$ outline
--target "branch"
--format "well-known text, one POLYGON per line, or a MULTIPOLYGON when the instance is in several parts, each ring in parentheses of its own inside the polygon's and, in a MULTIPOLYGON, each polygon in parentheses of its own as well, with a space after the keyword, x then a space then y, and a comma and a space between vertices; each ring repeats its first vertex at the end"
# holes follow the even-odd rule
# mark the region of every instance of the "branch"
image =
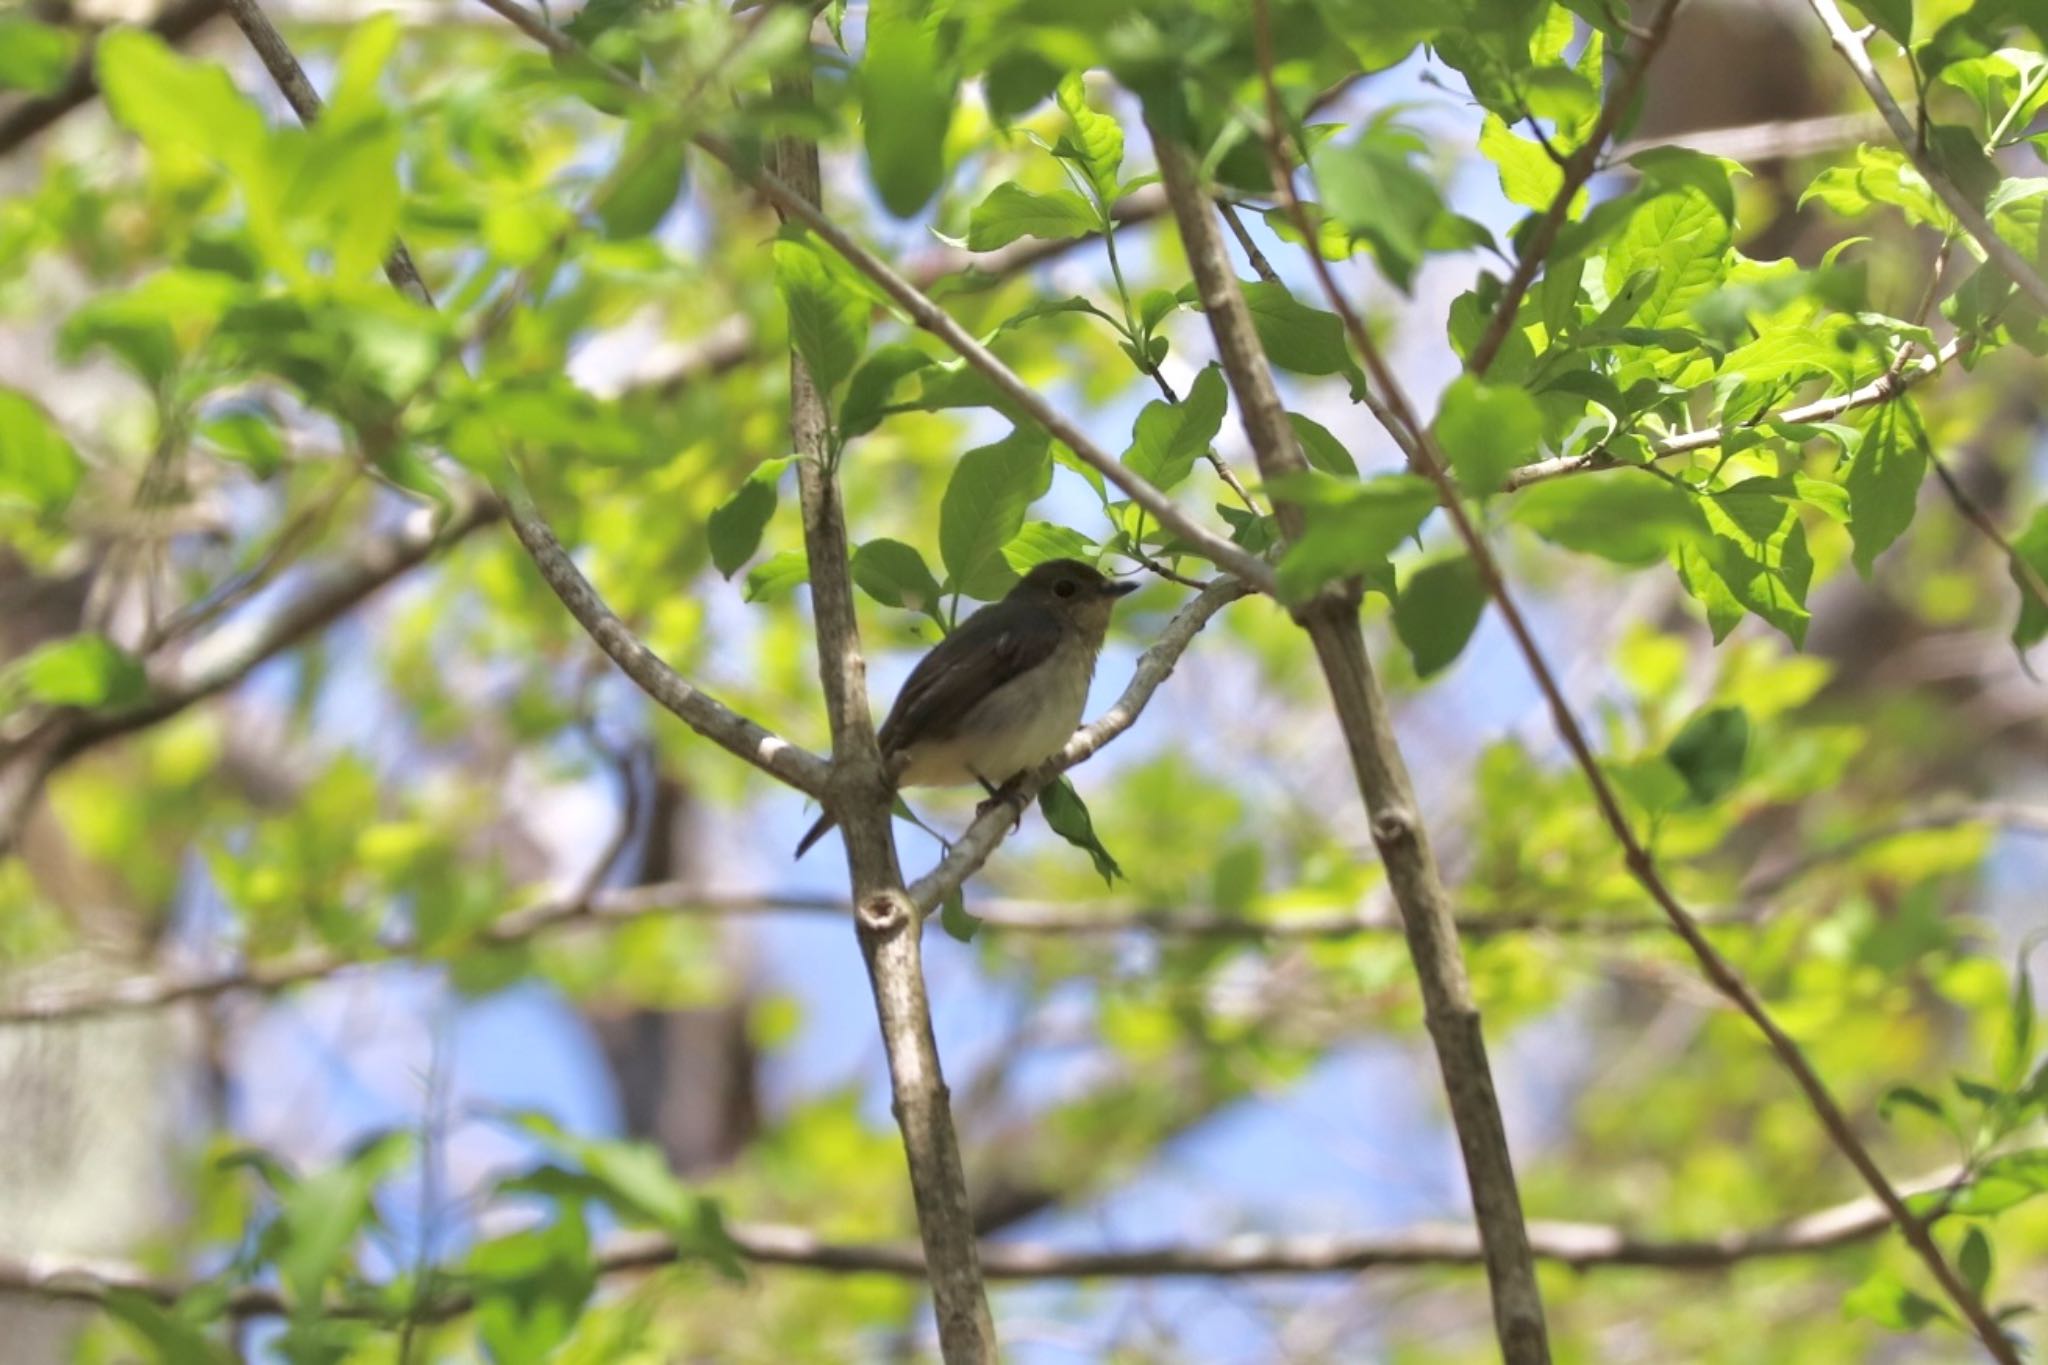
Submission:
MULTIPOLYGON (((697 689, 644 645, 608 606, 577 567, 522 491, 506 497, 505 511, 522 545, 557 598, 606 654, 655 701, 701 735, 754 766, 811 796, 825 791, 827 770, 823 760, 765 729, 697 689)), ((319 117, 321 102, 288 46, 254 0, 223 0, 226 8, 302 121, 310 125, 319 117)), ((385 269, 395 286, 427 307, 434 305, 402 242, 395 242, 385 269)))
MULTIPOLYGON (((848 537, 837 475, 831 414, 808 365, 792 343, 789 355, 792 442, 797 455, 804 538, 818 644, 820 679, 830 713, 833 782, 824 795, 844 834, 857 934, 873 996, 913 1198, 943 1359, 949 1365, 980 1365, 997 1360, 999 1349, 979 1260, 973 1211, 934 1031, 921 956, 922 922, 904 886, 893 830, 893 777, 881 755, 871 717, 849 566, 848 537)), ((779 139, 772 148, 778 183, 789 188, 789 205, 823 222, 820 168, 816 142, 792 136, 779 139)), ((812 82, 807 69, 799 76, 776 78, 776 91, 808 101, 812 82)))
POLYGON ((1827 32, 1832 43, 1847 62, 1901 147, 1934 192, 1989 258, 2037 307, 2048 311, 2048 281, 1998 234, 1977 204, 1964 193, 1928 152, 1917 129, 1890 92, 1873 65, 1861 35, 1851 29, 1833 0, 1809 0, 1809 4, 1827 32))
POLYGON ((939 865, 911 886, 910 899, 920 915, 927 915, 980 868, 1013 827, 1015 814, 1024 809, 1060 773, 1086 759, 1132 726, 1158 688, 1172 672, 1195 637, 1221 608, 1249 593, 1250 589, 1235 579, 1222 578, 1207 586, 1176 613, 1163 633, 1141 656, 1123 693, 1102 716, 1078 730, 1061 751, 1021 783, 1013 798, 980 814, 959 841, 953 844, 939 865))
POLYGON ((229 619, 169 656, 149 662, 151 693, 143 703, 122 711, 60 711, 16 750, 0 770, 0 854, 9 850, 45 781, 60 767, 96 746, 156 724, 235 685, 258 666, 320 630, 428 558, 496 518, 499 508, 493 499, 480 497, 457 503, 456 511, 438 526, 423 508, 391 532, 363 538, 346 557, 308 567, 279 606, 251 620, 229 619))
MULTIPOLYGON (((1446 892, 1362 634, 1356 583, 1346 591, 1325 591, 1295 613, 1315 647, 1405 932, 1464 1164, 1484 1252, 1496 1332, 1508 1365, 1546 1365, 1550 1358, 1542 1305, 1500 1108, 1446 892)), ((1212 208, 1187 151, 1148 120, 1159 168, 1221 361, 1260 470, 1268 485, 1306 468, 1212 208)), ((1301 535, 1305 519, 1299 505, 1278 499, 1275 510, 1285 541, 1301 535)), ((1256 20, 1262 49, 1271 46, 1262 4, 1256 20)), ((1315 232, 1303 236, 1314 256, 1315 232)))
MULTIPOLYGON (((1921 1219, 1915 1216, 1886 1176, 1798 1043, 1782 1027, 1733 963, 1714 946, 1701 923, 1672 893, 1650 851, 1636 836, 1607 775, 1511 593, 1498 564, 1469 515, 1443 455, 1427 428, 1418 424, 1407 397, 1319 252, 1309 251, 1311 265, 1386 406, 1397 418, 1387 429, 1407 454, 1412 470, 1428 478, 1548 706, 1558 732, 1584 776, 1601 815, 1622 850, 1628 871, 1657 905, 1696 958, 1703 974, 1761 1033, 1834 1144, 1886 1210, 1939 1285, 2001 1365, 2020 1365, 2015 1349, 1977 1292, 1959 1277, 1921 1219)), ((1276 139, 1271 145, 1276 186, 1306 241, 1314 242, 1276 139)), ((1277 102, 1268 42, 1261 60, 1270 99, 1277 102)), ((1263 17, 1265 0, 1256 0, 1263 17)))
MULTIPOLYGON (((1911 388, 1939 373, 1948 363, 1973 347, 1972 339, 1960 336, 1951 339, 1934 353, 1911 362, 1849 392, 1767 414, 1754 423, 1802 423, 1828 421, 1848 411, 1892 401, 1911 388)), ((1580 455, 1537 461, 1511 471, 1504 486, 1510 493, 1543 481, 1577 473, 1624 467, 1628 462, 1616 460, 1601 447, 1580 455)), ((1725 436, 1724 427, 1714 426, 1660 439, 1650 444, 1651 460, 1717 446, 1725 436)))
MULTIPOLYGON (((98 92, 95 65, 96 38, 85 46, 62 83, 53 92, 15 102, 0 115, 0 157, 9 154, 73 110, 95 98, 98 92)), ((192 35, 222 11, 221 0, 171 0, 148 25, 149 30, 173 45, 192 35)))
MULTIPOLYGON (((1238 1235, 1208 1244, 1169 1243, 1110 1250, 1072 1250, 1043 1244, 991 1242, 981 1248, 988 1278, 1024 1282, 1101 1278, 1227 1277, 1361 1273, 1386 1268, 1471 1266, 1481 1262, 1479 1239, 1468 1226, 1430 1224, 1375 1237, 1238 1235)), ((1731 1230, 1709 1238, 1669 1239, 1641 1236, 1617 1225, 1538 1221, 1528 1228, 1535 1256, 1577 1270, 1633 1268, 1688 1273, 1718 1271, 1750 1261, 1822 1254, 1882 1235, 1890 1221, 1878 1202, 1865 1198, 1830 1206, 1772 1227, 1731 1230)), ((902 1244, 831 1242, 800 1226, 732 1222, 725 1229, 739 1257, 756 1265, 803 1269, 830 1275, 872 1274, 921 1281, 927 1270, 918 1248, 902 1244)), ((156 1277, 129 1263, 52 1255, 0 1256, 0 1290, 48 1300, 98 1304, 117 1291, 137 1293, 164 1304, 176 1304, 197 1285, 156 1277)), ((619 1234, 597 1252, 593 1269, 601 1278, 657 1270, 678 1262, 675 1243, 657 1233, 619 1234)), ((223 1311, 235 1320, 289 1315, 292 1306, 273 1288, 246 1285, 229 1294, 223 1311)), ((423 1300, 410 1312, 415 1321, 446 1321, 476 1307, 474 1293, 457 1290, 423 1300)), ((379 1318, 391 1311, 363 1300, 324 1306, 329 1317, 379 1318)), ((1915 1194, 1951 1187, 1961 1173, 1951 1167, 1908 1184, 1915 1194)), ((456 1276, 437 1272, 422 1283, 447 1283, 456 1276)))
MULTIPOLYGON (((753 159, 710 133, 696 133, 691 140, 788 217, 799 222, 902 307, 916 325, 937 337, 998 389, 1008 401, 1101 474, 1198 554, 1265 592, 1273 590, 1273 571, 1267 563, 1194 520, 1161 490, 1126 467, 976 339, 930 297, 823 214, 782 177, 758 167, 753 159)), ((484 4, 554 54, 592 69, 620 89, 645 94, 633 77, 590 56, 580 45, 513 0, 480 0, 484 4)))
POLYGON ((1612 160, 1624 162, 1642 152, 1663 147, 1677 147, 1726 158, 1750 165, 1796 159, 1853 145, 1868 139, 1883 127, 1879 116, 1867 114, 1835 114, 1709 129, 1699 129, 1639 139, 1616 146, 1612 160))
POLYGON ((1606 144, 1633 103, 1653 58, 1669 36, 1680 0, 1665 0, 1640 39, 1636 56, 1609 90, 1588 138, 1562 162, 1563 181, 1540 222, 1525 242, 1509 280, 1494 308, 1492 319, 1467 360, 1466 369, 1476 377, 1484 377, 1515 324, 1521 301, 1534 281, 1569 214, 1572 201, 1598 168, 1606 144))

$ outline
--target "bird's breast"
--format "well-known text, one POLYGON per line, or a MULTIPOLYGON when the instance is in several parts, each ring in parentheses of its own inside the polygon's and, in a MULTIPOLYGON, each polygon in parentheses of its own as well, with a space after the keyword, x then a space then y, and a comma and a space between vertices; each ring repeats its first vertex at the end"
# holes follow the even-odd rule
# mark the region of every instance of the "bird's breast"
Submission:
POLYGON ((922 742, 907 749, 899 786, 970 785, 984 780, 996 786, 1046 760, 1062 748, 1081 722, 1092 675, 1095 653, 1078 640, 1063 644, 1041 665, 1003 683, 972 709, 947 738, 922 742))

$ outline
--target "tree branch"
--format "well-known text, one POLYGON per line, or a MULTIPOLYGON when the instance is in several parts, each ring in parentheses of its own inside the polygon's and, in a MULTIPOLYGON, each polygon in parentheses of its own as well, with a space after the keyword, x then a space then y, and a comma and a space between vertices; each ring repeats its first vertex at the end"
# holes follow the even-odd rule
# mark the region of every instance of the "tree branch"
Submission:
MULTIPOLYGON (((1505 1131, 1449 903, 1382 694, 1365 648, 1355 583, 1348 592, 1326 591, 1295 614, 1314 644, 1403 925, 1459 1143, 1484 1251, 1497 1336, 1508 1365, 1544 1365, 1550 1358, 1542 1308, 1505 1131)), ((1148 121, 1160 169, 1217 349, 1262 475, 1270 486, 1289 473, 1306 469, 1230 260, 1216 216, 1185 149, 1148 121)), ((1301 535, 1305 518, 1299 506, 1281 499, 1275 505, 1283 536, 1290 541, 1301 535)))
MULTIPOLYGON (((1428 428, 1420 425, 1401 387, 1319 252, 1309 251, 1311 266, 1385 405, 1398 419, 1387 429, 1407 455, 1412 469, 1429 480, 1551 711, 1556 728, 1585 777, 1601 815, 1623 851, 1626 866, 1697 959, 1703 974, 1761 1033, 1836 1147, 1887 1211, 1940 1286, 2001 1365, 2019 1365, 2015 1349, 1976 1292, 1959 1277, 1923 1222, 1908 1209, 1797 1042, 1781 1026, 1733 963, 1712 944, 1699 920, 1674 896, 1648 848, 1636 837, 1609 779, 1510 591, 1498 564, 1469 515, 1443 455, 1428 428)), ((1269 145, 1277 189, 1298 227, 1307 233, 1308 219, 1295 193, 1277 136, 1269 145)), ((1262 44, 1262 67, 1272 103, 1277 104, 1268 43, 1262 44)), ((1266 0, 1256 0, 1263 21, 1266 0)))
MULTIPOLYGON (((921 919, 904 887, 893 831, 893 778, 879 750, 871 716, 851 583, 847 532, 836 474, 834 444, 826 399, 794 345, 790 355, 791 415, 822 686, 827 700, 833 745, 833 780, 823 797, 842 828, 851 881, 855 924, 879 1021, 892 1091, 892 1107, 902 1138, 943 1357, 948 1365, 980 1365, 998 1358, 997 1339, 980 1268, 972 1207, 932 1022, 921 957, 921 919)), ((815 142, 784 136, 773 147, 778 180, 810 215, 822 219, 819 157, 815 142)), ((812 84, 808 73, 777 79, 777 90, 808 100, 812 84)))
MULTIPOLYGON (((902 307, 916 325, 936 336, 1002 393, 1005 399, 1089 464, 1195 552, 1263 591, 1271 592, 1274 581, 1271 566, 1193 519, 1161 490, 1126 467, 976 339, 930 297, 823 214, 783 178, 761 168, 717 136, 699 132, 691 140, 788 217, 799 222, 902 307)), ((479 0, 554 54, 587 66, 622 90, 645 94, 633 77, 590 56, 580 45, 514 0, 479 0)))
MULTIPOLYGON (((1939 373, 1948 363, 1971 348, 1972 340, 1958 335, 1933 353, 1899 367, 1852 391, 1767 414, 1754 424, 1826 422, 1848 411, 1892 401, 1911 388, 1939 373)), ((1577 473, 1627 467, 1627 462, 1616 460, 1601 447, 1581 455, 1538 461, 1512 470, 1504 485, 1510 493, 1540 482, 1577 473)), ((1717 446, 1725 436, 1724 427, 1714 426, 1660 439, 1649 444, 1651 460, 1717 446)))
MULTIPOLYGON (((1475 1230, 1457 1225, 1431 1224, 1376 1237, 1239 1235, 1209 1244, 1170 1243, 1090 1252, 1030 1243, 991 1242, 980 1253, 988 1278, 1021 1282, 1100 1278, 1224 1277, 1358 1273, 1393 1268, 1472 1266, 1483 1260, 1475 1230)), ((1536 1257, 1578 1270, 1636 1268, 1688 1273, 1718 1271, 1750 1261, 1819 1255, 1879 1236, 1889 1227, 1889 1217, 1876 1200, 1862 1198, 1830 1206, 1771 1227, 1732 1230, 1706 1238, 1660 1239, 1608 1224, 1539 1221, 1529 1225, 1531 1248, 1536 1257)), ((902 1244, 831 1242, 800 1226, 733 1222, 725 1228, 739 1256, 750 1263, 838 1275, 874 1274, 921 1281, 927 1270, 918 1248, 902 1244)), ((129 1291, 171 1305, 195 1287, 120 1262, 52 1255, 0 1256, 0 1290, 55 1301, 100 1303, 115 1291, 129 1291)), ((594 1270, 603 1277, 657 1270, 677 1262, 676 1245, 657 1233, 627 1233, 598 1250, 594 1270)), ((224 1312, 236 1320, 288 1315, 292 1307, 278 1290, 247 1285, 228 1295, 224 1312)), ((465 1290, 425 1299, 412 1310, 415 1321, 443 1321, 473 1310, 477 1299, 465 1290)), ((390 1310, 356 1300, 331 1304, 322 1311, 334 1317, 378 1317, 390 1310)), ((1951 1187, 1961 1173, 1952 1167, 1909 1183, 1915 1194, 1951 1187)), ((447 1283, 454 1276, 435 1274, 426 1282, 447 1283)))
POLYGON ((1540 222, 1525 242, 1487 328, 1467 360, 1466 369, 1476 377, 1484 377, 1515 324, 1521 302, 1537 276, 1570 211, 1573 200, 1598 167, 1607 143, 1631 106, 1653 59, 1669 36, 1680 0, 1664 0, 1640 41, 1635 58, 1608 91, 1594 125, 1585 141, 1562 161, 1563 181, 1540 222))
POLYGON ((2048 281, 1997 233, 1978 205, 1955 184, 1925 148, 1919 131, 1893 97, 1872 62, 1862 37, 1847 22, 1833 0, 1809 0, 1809 5, 1825 29, 1831 41, 1856 76, 1901 147, 1935 193, 1987 256, 2037 307, 2048 311, 2048 281))

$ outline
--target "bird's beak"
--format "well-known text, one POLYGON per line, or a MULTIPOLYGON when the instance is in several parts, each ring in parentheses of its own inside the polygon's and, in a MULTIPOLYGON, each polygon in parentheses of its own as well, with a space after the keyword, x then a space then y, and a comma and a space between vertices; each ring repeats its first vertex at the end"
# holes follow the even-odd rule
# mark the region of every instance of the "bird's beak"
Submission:
POLYGON ((1135 591, 1141 586, 1139 582, 1134 580, 1118 580, 1105 583, 1102 590, 1105 596, 1112 598, 1119 598, 1127 595, 1135 591))

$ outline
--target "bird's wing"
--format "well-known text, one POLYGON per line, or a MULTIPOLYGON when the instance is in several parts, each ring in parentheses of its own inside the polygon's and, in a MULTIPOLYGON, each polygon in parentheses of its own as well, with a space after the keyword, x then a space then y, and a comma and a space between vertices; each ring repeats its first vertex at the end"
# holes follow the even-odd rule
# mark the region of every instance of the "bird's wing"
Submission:
POLYGON ((920 741, 948 738, 973 707, 1004 683, 1044 663, 1055 651, 1062 635, 1058 621, 1048 612, 1002 601, 978 611, 930 651, 913 669, 877 736, 884 752, 898 752, 920 741))

